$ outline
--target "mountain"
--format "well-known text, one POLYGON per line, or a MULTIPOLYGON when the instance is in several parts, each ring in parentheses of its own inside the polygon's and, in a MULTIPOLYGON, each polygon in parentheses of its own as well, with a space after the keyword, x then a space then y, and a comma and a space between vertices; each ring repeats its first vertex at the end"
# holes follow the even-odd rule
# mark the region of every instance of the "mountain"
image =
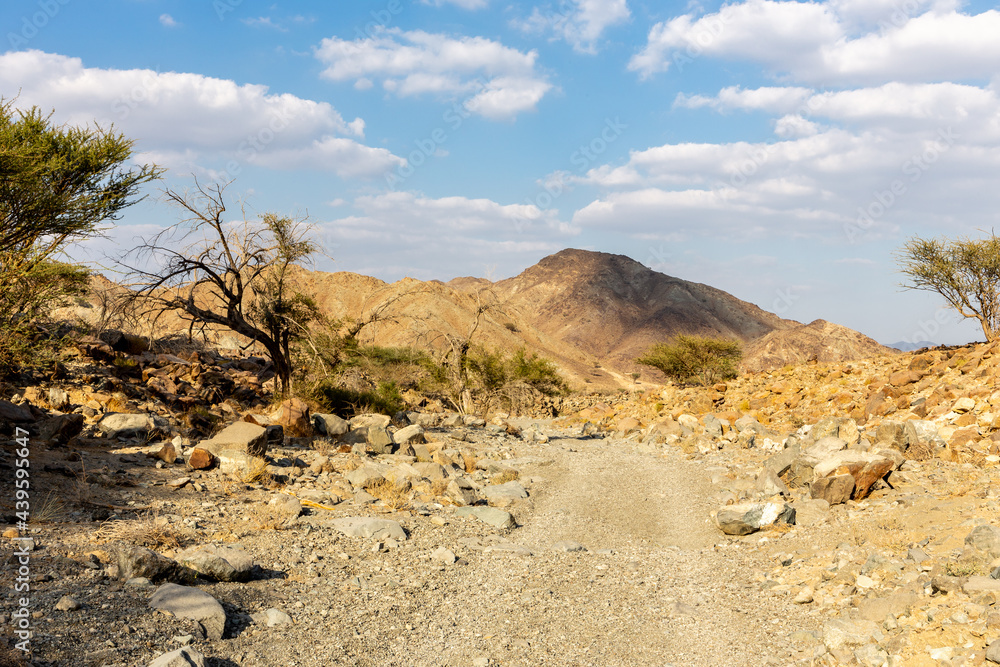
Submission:
MULTIPOLYGON (((425 281, 406 278, 392 283, 349 272, 321 272, 295 268, 295 288, 314 297, 321 310, 333 319, 376 320, 361 331, 362 343, 417 346, 442 352, 474 331, 473 344, 510 350, 522 347, 552 359, 576 387, 615 388, 634 383, 629 374, 640 371, 643 378, 658 379, 658 373, 633 361, 655 343, 667 341, 679 333, 736 339, 745 344, 744 366, 749 370, 766 370, 815 357, 822 361, 845 361, 890 351, 855 331, 819 320, 808 325, 782 318, 716 288, 656 272, 625 256, 567 248, 546 258, 516 276, 497 282, 471 277, 425 281)), ((160 320, 158 335, 187 328, 169 317, 160 320)), ((230 348, 238 344, 231 332, 218 331, 213 336, 230 348)))
POLYGON ((748 371, 760 371, 771 370, 791 364, 797 364, 813 360, 820 362, 836 362, 899 353, 860 333, 842 326, 819 319, 805 325, 799 325, 771 332, 746 345, 743 366, 748 371))
POLYGON ((904 341, 894 343, 886 344, 886 347, 892 348, 904 352, 914 351, 919 349, 935 347, 938 344, 927 341, 913 342, 915 343, 904 341))

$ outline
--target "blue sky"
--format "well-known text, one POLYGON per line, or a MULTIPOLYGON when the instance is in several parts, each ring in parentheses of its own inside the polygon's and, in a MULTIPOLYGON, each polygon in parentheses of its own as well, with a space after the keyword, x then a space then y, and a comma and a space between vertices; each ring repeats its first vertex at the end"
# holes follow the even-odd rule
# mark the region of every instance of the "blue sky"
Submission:
MULTIPOLYGON (((948 0, 861 0, 656 3, 631 0, 561 0, 551 3, 457 0, 269 3, 250 0, 34 0, 0 4, 0 95, 52 110, 59 122, 111 124, 136 141, 139 159, 167 166, 169 187, 232 179, 227 194, 254 212, 308 215, 329 255, 317 268, 360 272, 383 278, 509 277, 561 248, 576 247, 625 254, 658 271, 714 286, 790 319, 835 321, 887 342, 916 339, 955 343, 982 337, 978 328, 948 312, 936 295, 901 291, 893 253, 909 236, 976 236, 1000 223, 1000 14, 991 3, 948 0)), ((178 215, 150 187, 148 200, 129 210, 108 238, 74 248, 74 257, 97 259, 175 221, 178 215)))

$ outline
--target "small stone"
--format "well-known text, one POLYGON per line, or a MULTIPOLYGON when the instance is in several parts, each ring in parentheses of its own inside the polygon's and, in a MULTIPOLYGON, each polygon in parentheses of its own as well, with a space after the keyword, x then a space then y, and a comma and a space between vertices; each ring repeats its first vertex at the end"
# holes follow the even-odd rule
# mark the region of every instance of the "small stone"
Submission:
POLYGON ((990 643, 987 648, 985 656, 986 660, 996 664, 1000 664, 1000 638, 990 643))
POLYGON ((456 512, 456 516, 473 516, 485 523, 501 529, 511 529, 516 527, 516 523, 510 513, 493 507, 475 506, 460 507, 456 512))
POLYGON ((73 611, 81 609, 81 605, 75 598, 68 596, 64 596, 55 604, 55 609, 59 611, 73 611))
POLYGON ((180 488, 188 484, 191 480, 191 478, 185 476, 166 482, 166 486, 174 488, 180 488))
POLYGON ((399 540, 407 540, 406 533, 398 522, 390 520, 367 517, 346 517, 330 521, 330 525, 347 536, 381 539, 393 538, 399 540))
POLYGON ((192 470, 202 470, 210 468, 215 464, 215 458, 213 454, 204 448, 196 447, 191 450, 187 463, 192 470))
POLYGON ((453 552, 444 547, 440 547, 434 551, 431 557, 435 561, 450 565, 456 562, 457 558, 453 552))
POLYGON ((263 612, 251 614, 251 618, 254 622, 270 628, 284 625, 292 623, 292 618, 286 613, 275 608, 270 608, 263 612))
POLYGON ((167 464, 173 464, 178 457, 178 452, 172 443, 165 443, 154 456, 167 464))
POLYGON ((11 539, 16 539, 20 537, 20 533, 18 529, 12 527, 5 530, 2 535, 4 538, 11 539))
POLYGON ((588 549, 583 545, 574 541, 558 541, 552 545, 554 550, 571 553, 576 552, 584 552, 588 549))
POLYGON ((795 604, 808 604, 814 601, 814 591, 812 587, 806 586, 800 590, 793 600, 795 604))

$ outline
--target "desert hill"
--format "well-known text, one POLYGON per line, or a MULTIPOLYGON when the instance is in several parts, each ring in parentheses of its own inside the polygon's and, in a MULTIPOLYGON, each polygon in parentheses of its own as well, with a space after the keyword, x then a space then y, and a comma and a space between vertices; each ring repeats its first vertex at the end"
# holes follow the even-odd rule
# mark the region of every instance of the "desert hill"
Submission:
MULTIPOLYGON (((474 332, 473 343, 492 348, 513 349, 522 347, 554 360, 573 387, 614 388, 633 384, 630 374, 639 370, 643 378, 658 379, 656 371, 633 362, 652 345, 682 333, 737 339, 746 344, 744 367, 749 370, 767 370, 814 358, 829 363, 895 352, 852 330, 820 320, 807 325, 775 315, 719 289, 656 272, 625 256, 567 248, 546 258, 516 276, 498 282, 472 277, 425 281, 406 278, 392 283, 349 272, 323 272, 297 268, 293 276, 298 289, 314 297, 322 311, 334 319, 372 322, 362 329, 362 342, 390 346, 416 346, 441 352, 474 332)), ((157 335, 187 328, 178 319, 167 317, 159 321, 157 335)), ((230 332, 217 331, 214 343, 235 349, 238 343, 230 332)))

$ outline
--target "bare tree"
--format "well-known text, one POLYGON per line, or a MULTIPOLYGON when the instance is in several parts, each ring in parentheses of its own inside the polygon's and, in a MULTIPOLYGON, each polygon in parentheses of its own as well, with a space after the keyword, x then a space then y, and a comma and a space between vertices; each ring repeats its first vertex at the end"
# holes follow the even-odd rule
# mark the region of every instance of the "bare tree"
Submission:
POLYGON ((294 290, 290 283, 291 268, 297 263, 307 261, 317 250, 305 222, 268 213, 249 221, 244 213, 241 223, 225 222, 224 185, 203 186, 197 182, 192 192, 165 191, 166 198, 186 212, 183 220, 144 242, 121 262, 128 270, 134 299, 141 304, 144 313, 157 317, 172 311, 189 323, 189 332, 196 326, 217 325, 228 329, 263 347, 273 364, 277 379, 277 392, 284 393, 291 389, 292 369, 290 344, 319 313, 312 299, 294 290))

